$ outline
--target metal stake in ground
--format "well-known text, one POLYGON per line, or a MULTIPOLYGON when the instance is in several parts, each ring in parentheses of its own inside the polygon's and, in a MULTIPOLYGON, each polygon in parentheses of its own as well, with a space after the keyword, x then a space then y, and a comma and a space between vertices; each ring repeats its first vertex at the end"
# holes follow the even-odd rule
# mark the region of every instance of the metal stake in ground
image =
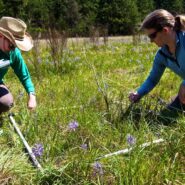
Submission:
POLYGON ((14 117, 13 119, 13 114, 9 114, 9 117, 12 124, 17 133, 21 139, 25 147, 28 152, 28 153, 32 160, 35 167, 36 167, 40 170, 42 170, 42 168, 38 161, 37 160, 33 152, 32 151, 32 150, 29 145, 25 139, 18 126, 17 123, 16 124, 14 117))

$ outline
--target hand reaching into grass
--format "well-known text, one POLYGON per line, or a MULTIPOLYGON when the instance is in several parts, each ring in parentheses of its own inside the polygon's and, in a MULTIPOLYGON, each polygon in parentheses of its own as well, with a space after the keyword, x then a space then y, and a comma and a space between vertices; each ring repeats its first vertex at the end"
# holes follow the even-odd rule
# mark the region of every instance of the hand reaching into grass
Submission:
POLYGON ((135 103, 139 101, 141 97, 137 92, 130 92, 129 95, 129 100, 133 103, 135 103))
POLYGON ((36 96, 32 94, 29 94, 28 105, 28 109, 33 110, 35 109, 37 104, 36 101, 36 96))

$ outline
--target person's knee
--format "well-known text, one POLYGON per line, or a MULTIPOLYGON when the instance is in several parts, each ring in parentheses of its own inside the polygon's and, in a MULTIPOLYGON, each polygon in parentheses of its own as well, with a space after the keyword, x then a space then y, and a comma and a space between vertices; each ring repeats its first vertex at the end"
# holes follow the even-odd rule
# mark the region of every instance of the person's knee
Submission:
POLYGON ((13 101, 7 101, 9 102, 0 103, 0 113, 9 111, 13 106, 13 101))
POLYGON ((179 94, 179 99, 182 104, 185 105, 185 97, 180 95, 179 94))
POLYGON ((185 104, 185 86, 182 84, 181 84, 178 95, 179 99, 182 104, 185 104))
POLYGON ((3 98, 0 98, 0 113, 9 111, 13 106, 14 103, 13 98, 11 94, 8 95, 3 98))
POLYGON ((10 93, 8 89, 4 84, 0 84, 0 113, 9 111, 13 105, 13 97, 11 93, 10 93))
POLYGON ((179 93, 178 96, 178 97, 180 101, 180 103, 185 104, 185 97, 183 93, 179 93))

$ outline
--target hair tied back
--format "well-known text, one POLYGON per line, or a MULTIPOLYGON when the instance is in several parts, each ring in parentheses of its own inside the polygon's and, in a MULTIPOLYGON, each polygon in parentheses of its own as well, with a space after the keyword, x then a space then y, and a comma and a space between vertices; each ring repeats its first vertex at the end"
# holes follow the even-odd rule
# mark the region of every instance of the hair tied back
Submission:
POLYGON ((175 18, 175 27, 174 27, 176 31, 185 31, 185 15, 177 15, 175 18))

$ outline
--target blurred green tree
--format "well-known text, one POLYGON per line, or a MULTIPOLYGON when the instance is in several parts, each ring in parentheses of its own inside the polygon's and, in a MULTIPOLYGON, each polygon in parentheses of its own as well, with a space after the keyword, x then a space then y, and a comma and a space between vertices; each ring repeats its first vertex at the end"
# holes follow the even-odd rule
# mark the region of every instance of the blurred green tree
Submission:
POLYGON ((140 15, 140 20, 138 21, 142 21, 148 13, 149 13, 155 9, 154 5, 154 1, 152 0, 137 0, 137 5, 138 11, 140 15))
POLYGON ((96 25, 96 19, 98 11, 99 1, 100 0, 77 0, 79 7, 79 11, 80 17, 79 22, 77 28, 77 32, 81 35, 88 35, 91 30, 90 29, 96 25))
POLYGON ((2 11, 3 15, 3 16, 7 16, 18 17, 16 18, 22 17, 25 13, 24 8, 27 2, 28 1, 20 0, 2 0, 3 1, 1 1, 3 5, 4 3, 4 8, 5 8, 3 12, 2 11))
POLYGON ((139 14, 137 6, 137 1, 135 0, 100 0, 99 7, 98 17, 97 18, 99 23, 103 25, 107 25, 109 32, 109 34, 114 34, 112 35, 119 34, 132 34, 135 30, 135 28, 139 20, 139 14))
POLYGON ((184 2, 185 4, 184 0, 154 0, 155 6, 157 9, 162 8, 167 10, 175 14, 178 13, 183 13, 184 11, 184 2))

